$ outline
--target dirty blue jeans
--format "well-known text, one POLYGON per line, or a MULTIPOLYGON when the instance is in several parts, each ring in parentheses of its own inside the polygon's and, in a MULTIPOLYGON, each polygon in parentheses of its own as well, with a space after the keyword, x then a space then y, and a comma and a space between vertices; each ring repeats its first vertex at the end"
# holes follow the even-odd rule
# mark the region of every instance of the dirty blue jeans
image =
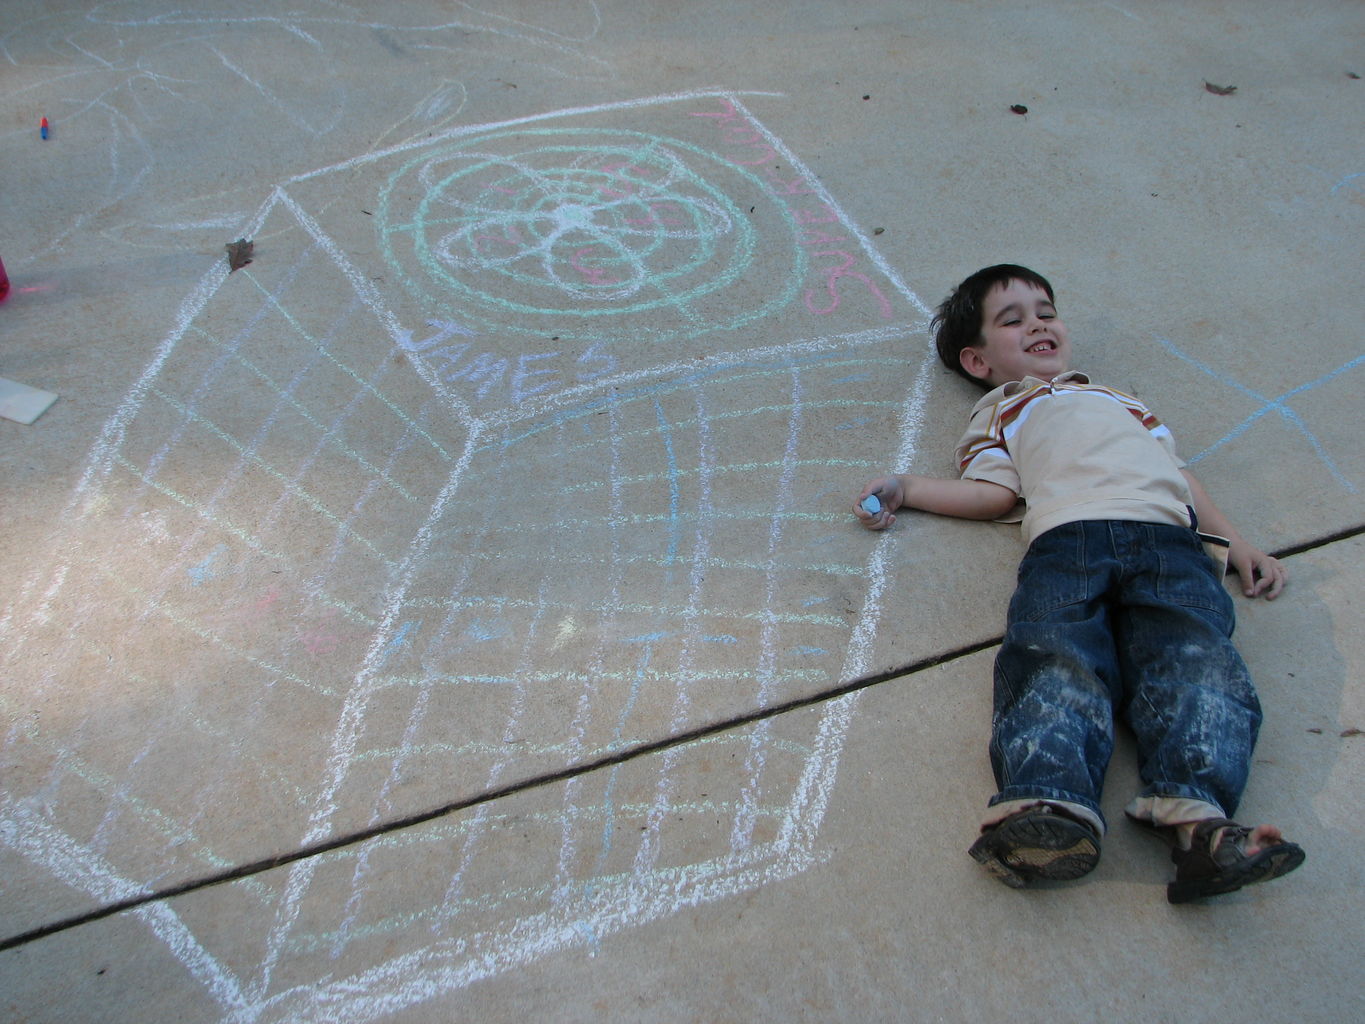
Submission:
POLYGON ((1165 524, 1121 521, 1082 521, 1055 527, 1034 540, 1019 567, 1017 588, 1010 605, 1006 635, 996 660, 991 760, 999 791, 990 803, 1026 799, 1065 801, 1089 808, 1103 822, 1099 804, 1103 780, 1113 747, 1115 716, 1127 721, 1135 736, 1144 796, 1191 798, 1215 804, 1231 817, 1244 788, 1261 719, 1260 707, 1245 664, 1231 643, 1234 620, 1232 602, 1194 530, 1165 524))

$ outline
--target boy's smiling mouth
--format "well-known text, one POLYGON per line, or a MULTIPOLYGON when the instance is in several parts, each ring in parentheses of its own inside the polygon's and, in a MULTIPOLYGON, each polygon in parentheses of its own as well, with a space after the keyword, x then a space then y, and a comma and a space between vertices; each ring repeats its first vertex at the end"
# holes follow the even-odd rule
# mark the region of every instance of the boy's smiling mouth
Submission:
POLYGON ((1029 346, 1025 351, 1029 353, 1035 353, 1056 351, 1056 342, 1048 338, 1029 346))

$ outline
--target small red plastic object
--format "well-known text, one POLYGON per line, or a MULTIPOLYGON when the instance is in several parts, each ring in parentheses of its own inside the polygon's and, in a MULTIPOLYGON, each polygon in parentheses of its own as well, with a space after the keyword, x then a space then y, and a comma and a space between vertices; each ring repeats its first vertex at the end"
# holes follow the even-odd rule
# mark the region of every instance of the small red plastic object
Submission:
POLYGON ((10 289, 10 285, 8 277, 3 264, 3 260, 0 260, 0 302, 3 302, 8 296, 10 289))

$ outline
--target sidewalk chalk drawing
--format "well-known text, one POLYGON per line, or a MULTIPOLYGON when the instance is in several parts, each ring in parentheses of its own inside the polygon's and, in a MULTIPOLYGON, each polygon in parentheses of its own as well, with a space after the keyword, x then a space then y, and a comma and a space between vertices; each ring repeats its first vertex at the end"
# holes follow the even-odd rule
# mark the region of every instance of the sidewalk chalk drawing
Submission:
MULTIPOLYGON (((0 59, 13 109, 40 111, 52 121, 54 145, 95 139, 79 172, 91 180, 78 211, 53 210, 49 247, 92 230, 141 249, 155 244, 179 251, 205 231, 238 229, 260 199, 259 181, 277 181, 298 169, 335 159, 337 139, 359 125, 389 123, 389 129, 367 140, 377 149, 446 128, 469 101, 469 84, 532 75, 576 82, 612 82, 617 75, 609 62, 591 53, 603 24, 595 0, 568 0, 511 18, 503 5, 414 0, 377 9, 322 0, 300 0, 287 6, 253 0, 227 5, 196 0, 107 0, 96 3, 49 3, 10 13, 0 30, 0 59), (215 131, 193 133, 199 160, 184 160, 183 135, 164 126, 198 123, 211 117, 215 131), (242 140, 254 137, 263 123, 288 139, 288 145, 253 147, 244 161, 242 140), (357 89, 345 68, 370 64, 384 87, 357 89), (228 181, 223 171, 246 163, 249 168, 228 181)), ((38 113, 2 129, 7 136, 37 134, 38 113)), ((15 181, 9 168, 14 193, 45 188, 39 178, 15 181)))
MULTIPOLYGON (((99 903, 260 858, 264 842, 308 846, 606 757, 865 675, 891 570, 884 543, 844 546, 846 480, 877 464, 910 462, 931 375, 923 306, 796 156, 733 93, 699 92, 602 105, 456 130, 289 179, 267 198, 244 234, 270 238, 253 264, 230 275, 219 265, 186 297, 160 347, 96 442, 51 564, 0 624, 11 662, 46 644, 51 675, 27 683, 65 709, 56 722, 21 719, 7 753, 53 767, 40 790, 9 792, 0 808, 0 847, 99 903), (158 781, 196 766, 169 807, 158 781), (142 725, 84 740, 116 714, 142 725), (192 667, 195 685, 167 678, 167 665, 192 667), (95 666, 77 685, 61 668, 95 666)), ((528 851, 515 879, 503 876, 510 811, 503 800, 316 856, 227 889, 256 909, 260 958, 248 971, 214 944, 191 904, 151 903, 135 912, 227 1020, 375 1020, 560 949, 598 950, 605 936, 797 874, 826 857, 817 844, 856 695, 567 779, 560 803, 514 818, 528 851), (422 908, 399 911, 373 894, 417 855, 450 871, 422 908), (702 757, 726 763, 704 795, 682 791, 678 767, 702 757)))
MULTIPOLYGON (((399 274, 412 265, 419 268, 417 283, 428 306, 525 332, 537 331, 536 322, 567 323, 571 335, 611 328, 608 320, 667 307, 682 316, 681 331, 696 332, 702 299, 709 298, 723 322, 742 324, 788 304, 795 274, 781 274, 778 293, 754 306, 753 288, 739 288, 743 273, 755 265, 759 235, 750 215, 727 192, 766 193, 758 176, 692 145, 642 132, 525 128, 490 134, 414 160, 384 185, 377 213, 386 260, 399 274)), ((802 249, 786 245, 782 254, 800 262, 802 249)))
POLYGON ((1358 487, 1339 466, 1327 447, 1308 425, 1302 416, 1289 405, 1289 400, 1308 394, 1365 364, 1365 355, 1356 356, 1330 371, 1274 397, 1268 397, 1248 387, 1231 374, 1214 368, 1184 351, 1167 338, 1157 338, 1157 343, 1168 353, 1194 367, 1221 384, 1241 393, 1254 405, 1253 411, 1230 431, 1203 450, 1191 456, 1188 461, 1193 464, 1237 439, 1260 420, 1272 413, 1278 414, 1285 424, 1306 441, 1315 457, 1347 493, 1358 494, 1358 487))

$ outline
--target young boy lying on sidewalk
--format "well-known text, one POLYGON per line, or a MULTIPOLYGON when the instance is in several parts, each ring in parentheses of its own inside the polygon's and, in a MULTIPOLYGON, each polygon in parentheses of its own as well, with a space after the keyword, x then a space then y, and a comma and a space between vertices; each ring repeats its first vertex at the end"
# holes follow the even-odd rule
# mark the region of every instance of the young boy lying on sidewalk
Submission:
POLYGON ((1098 803, 1119 714, 1134 731, 1144 789, 1126 808, 1127 815, 1160 831, 1171 841, 1177 878, 1167 889, 1171 903, 1224 893, 1287 873, 1303 862, 1304 852, 1269 824, 1248 828, 1231 820, 1245 785, 1262 713, 1246 667, 1231 642, 1235 612, 1221 581, 1225 568, 1197 529, 1228 540, 1221 549, 1249 597, 1276 598, 1287 580, 1281 563, 1245 541, 1177 458, 1170 433, 1142 403, 1070 370, 1070 344, 1048 281, 1027 268, 1002 264, 972 274, 940 306, 933 325, 942 362, 990 391, 977 403, 958 449, 959 480, 895 474, 868 482, 853 508, 863 526, 877 531, 891 526, 902 507, 980 520, 1009 519, 1021 500, 1027 545, 996 663, 990 759, 999 789, 969 854, 1008 885, 1079 878, 1096 866, 1106 825, 1098 803))

